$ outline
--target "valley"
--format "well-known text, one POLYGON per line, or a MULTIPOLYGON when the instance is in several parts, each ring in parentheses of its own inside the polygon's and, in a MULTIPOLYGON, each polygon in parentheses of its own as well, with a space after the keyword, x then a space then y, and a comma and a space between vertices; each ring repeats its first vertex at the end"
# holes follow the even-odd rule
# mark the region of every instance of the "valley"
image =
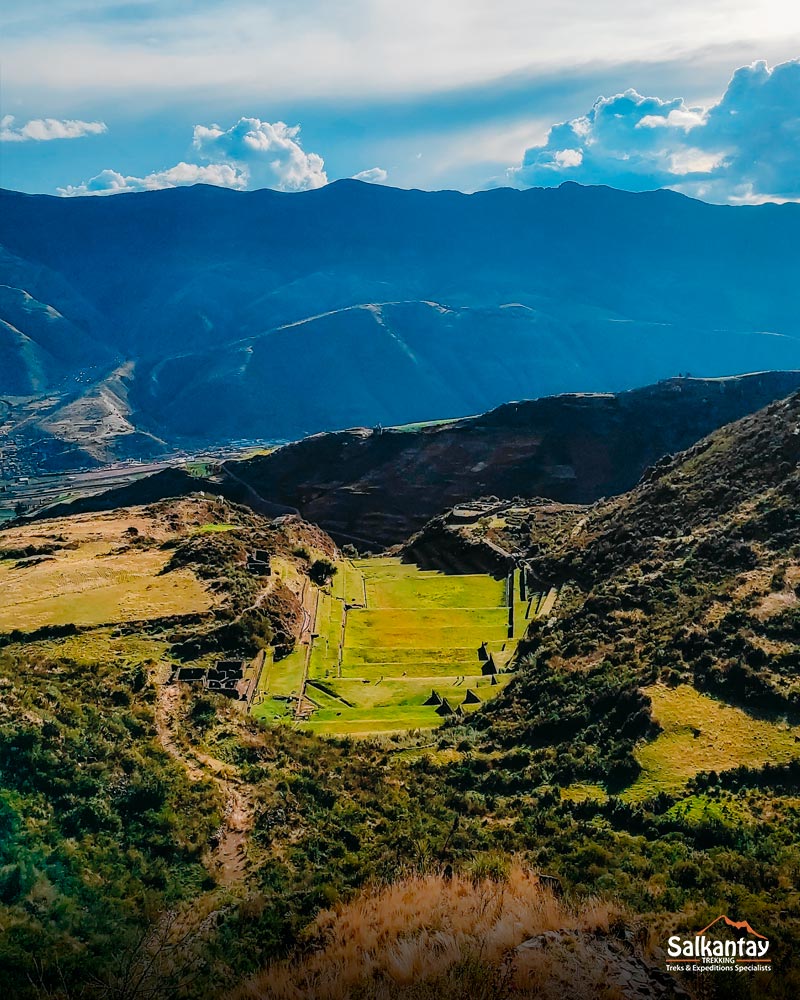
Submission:
POLYGON ((290 197, 271 190, 238 192, 200 185, 118 198, 65 199, 0 191, 0 411, 8 409, 19 453, 53 471, 126 459, 146 461, 176 450, 195 451, 246 440, 287 441, 339 428, 390 426, 482 413, 509 402, 572 392, 615 393, 685 373, 705 377, 800 368, 800 336, 793 280, 799 264, 797 207, 751 206, 737 214, 666 191, 631 193, 568 183, 554 189, 494 190, 473 193, 408 191, 344 180, 290 197), (314 378, 310 377, 300 358, 314 358, 314 378))
POLYGON ((234 0, 10 0, 0 7, 0 1000, 800 1000, 800 5, 787 3, 441 2, 234 0))

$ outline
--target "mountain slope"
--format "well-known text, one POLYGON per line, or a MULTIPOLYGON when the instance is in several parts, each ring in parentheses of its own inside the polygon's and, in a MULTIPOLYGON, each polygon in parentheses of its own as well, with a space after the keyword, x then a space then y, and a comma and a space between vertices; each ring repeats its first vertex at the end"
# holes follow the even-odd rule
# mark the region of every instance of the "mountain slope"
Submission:
POLYGON ((243 462, 227 462, 223 469, 252 486, 263 498, 300 509, 305 516, 342 535, 352 535, 386 544, 400 542, 443 508, 486 496, 542 496, 570 503, 590 502, 631 488, 646 468, 666 454, 685 448, 712 430, 800 387, 800 373, 772 373, 717 380, 678 379, 617 395, 565 395, 504 405, 482 416, 428 427, 374 431, 361 429, 313 437, 243 462))
POLYGON ((507 404, 480 416, 435 424, 371 430, 364 428, 313 436, 244 461, 225 461, 214 480, 200 480, 173 468, 116 490, 60 506, 47 514, 94 510, 144 502, 203 489, 249 505, 262 514, 297 511, 343 540, 354 540, 363 548, 401 543, 444 508, 486 497, 547 497, 567 503, 585 503, 632 488, 646 468, 668 454, 687 447, 707 433, 800 387, 800 372, 769 372, 717 380, 677 379, 616 395, 565 395, 507 404))
MULTIPOLYGON (((317 191, 289 195, 270 191, 239 193, 204 186, 99 199, 58 199, 0 191, 0 279, 47 304, 113 356, 137 362, 131 393, 134 425, 164 439, 285 438, 355 424, 394 423, 480 412, 510 399, 567 391, 613 391, 687 371, 711 375, 800 366, 800 325, 795 275, 800 264, 800 209, 793 205, 732 209, 707 205, 667 192, 636 194, 570 185, 522 192, 504 189, 467 196, 452 192, 404 191, 345 181, 317 191)), ((24 383, 24 362, 10 354, 0 392, 24 383)))
POLYGON ((631 492, 589 506, 544 510, 518 503, 515 517, 489 526, 451 524, 445 516, 432 522, 411 542, 414 553, 441 551, 443 545, 471 547, 493 542, 525 562, 532 587, 562 587, 558 613, 545 630, 534 624, 528 637, 540 660, 572 671, 625 665, 642 680, 688 681, 733 701, 795 714, 800 710, 800 686, 797 673, 800 656, 800 391, 718 430, 678 455, 664 457, 631 492))

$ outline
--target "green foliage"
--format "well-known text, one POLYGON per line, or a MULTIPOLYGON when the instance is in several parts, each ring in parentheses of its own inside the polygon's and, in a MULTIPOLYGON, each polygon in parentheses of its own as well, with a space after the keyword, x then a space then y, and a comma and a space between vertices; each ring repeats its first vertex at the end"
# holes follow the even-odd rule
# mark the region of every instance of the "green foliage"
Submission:
POLYGON ((69 661, 4 654, 0 658, 0 678, 4 684, 0 725, 0 915, 5 932, 0 941, 0 979, 16 999, 32 995, 31 983, 42 973, 47 982, 61 976, 84 978, 89 968, 104 969, 113 951, 134 937, 159 899, 164 907, 197 890, 207 878, 199 859, 219 818, 219 803, 211 783, 189 784, 180 768, 155 744, 151 698, 135 669, 125 671, 103 663, 90 672, 69 661))
POLYGON ((335 563, 325 557, 314 560, 309 569, 309 577, 317 586, 322 586, 329 582, 337 571, 335 563))

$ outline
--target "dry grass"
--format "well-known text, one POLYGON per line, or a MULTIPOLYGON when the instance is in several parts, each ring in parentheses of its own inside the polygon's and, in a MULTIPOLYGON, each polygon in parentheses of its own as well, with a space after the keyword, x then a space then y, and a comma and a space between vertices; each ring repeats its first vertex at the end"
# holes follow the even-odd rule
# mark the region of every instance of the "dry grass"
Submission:
MULTIPOLYGON (((581 941, 581 934, 605 934, 619 918, 618 910, 606 903, 592 900, 578 910, 557 899, 541 886, 536 876, 515 866, 504 881, 479 880, 457 875, 447 879, 439 875, 413 876, 386 887, 364 894, 352 902, 321 913, 307 933, 307 952, 297 959, 271 965, 233 995, 232 1000, 344 1000, 351 997, 440 996, 470 995, 499 996, 498 992, 545 996, 543 981, 553 981, 552 956, 540 948, 514 952, 524 942, 546 932, 572 932, 572 940, 581 941), (425 983, 437 986, 433 994, 423 988, 425 983)), ((587 995, 604 996, 603 990, 587 995)))
POLYGON ((176 533, 158 519, 146 515, 141 507, 105 514, 93 514, 38 522, 3 532, 0 547, 10 549, 54 543, 60 546, 53 554, 35 564, 20 564, 10 560, 0 560, 0 631, 30 631, 45 626, 69 624, 88 625, 156 618, 172 614, 186 614, 210 609, 213 597, 188 569, 160 575, 170 555, 156 547, 131 547, 131 528, 157 545, 176 533))

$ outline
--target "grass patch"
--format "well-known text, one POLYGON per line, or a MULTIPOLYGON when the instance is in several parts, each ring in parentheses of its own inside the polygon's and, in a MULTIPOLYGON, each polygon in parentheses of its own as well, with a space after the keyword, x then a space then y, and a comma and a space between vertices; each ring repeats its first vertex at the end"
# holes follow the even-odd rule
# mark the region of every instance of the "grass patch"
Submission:
POLYGON ((316 712, 303 726, 319 734, 340 735, 350 734, 363 736, 406 731, 417 729, 433 729, 440 725, 442 721, 433 708, 424 707, 393 706, 389 708, 375 709, 364 708, 358 709, 326 710, 316 712))
POLYGON ((29 653, 38 653, 42 655, 63 657, 71 660, 79 666, 90 666, 112 660, 119 665, 130 665, 151 661, 157 662, 164 659, 170 646, 169 641, 140 634, 116 635, 113 628, 97 628, 77 635, 25 643, 24 648, 29 653))
POLYGON ((266 697, 254 704, 251 709, 251 714, 256 718, 266 722, 271 722, 280 721, 287 722, 292 720, 294 716, 292 707, 287 702, 277 699, 266 697))
POLYGON ((639 746, 634 754, 642 769, 641 775, 622 797, 632 801, 645 799, 662 790, 673 792, 684 786, 687 780, 702 771, 724 771, 741 765, 759 767, 766 763, 782 763, 800 755, 800 729, 788 727, 785 723, 757 719, 743 711, 701 693, 687 684, 673 688, 657 685, 645 689, 652 702, 654 717, 664 730, 655 740, 639 746))
MULTIPOLYGON (((468 690, 474 690, 481 701, 491 696, 495 689, 491 687, 488 679, 472 677, 458 684, 459 677, 428 676, 409 678, 389 678, 379 682, 364 683, 360 680, 338 680, 330 685, 331 689, 348 701, 363 708, 414 707, 422 707, 433 689, 455 706, 463 702, 468 690)), ((465 711, 471 707, 466 704, 465 711)))
POLYGON ((265 681, 267 691, 272 698, 277 695, 288 696, 298 696, 300 692, 305 669, 306 646, 299 646, 286 657, 278 661, 265 665, 266 676, 265 681))
POLYGON ((87 543, 76 550, 66 550, 38 565, 20 568, 10 565, 0 565, 0 591, 4 595, 0 610, 0 631, 19 629, 29 631, 43 626, 69 624, 88 625, 149 619, 208 610, 211 605, 211 596, 189 570, 178 570, 160 576, 169 556, 159 550, 129 551, 116 556, 108 554, 104 542, 87 543))
POLYGON ((474 609, 453 608, 444 610, 418 609, 407 608, 387 610, 354 610, 348 615, 345 638, 346 645, 400 647, 417 646, 444 647, 472 645, 477 650, 483 640, 501 639, 507 635, 507 613, 504 608, 474 609))
POLYGON ((733 796, 722 799, 714 798, 704 795, 692 795, 685 798, 671 807, 667 814, 670 819, 682 821, 691 827, 705 825, 709 823, 718 823, 727 826, 739 825, 753 820, 750 814, 733 796))
POLYGON ((504 583, 487 576, 433 576, 425 578, 415 574, 389 577, 367 577, 367 591, 369 607, 375 609, 465 609, 483 609, 495 607, 504 607, 504 583))
POLYGON ((452 676, 454 679, 461 676, 480 676, 479 662, 475 659, 468 661, 442 662, 438 663, 426 660, 401 663, 393 662, 347 666, 343 665, 341 678, 359 679, 373 681, 388 677, 431 678, 452 676))
POLYGON ((601 785, 590 783, 574 783, 560 789, 560 796, 563 801, 576 802, 593 801, 601 803, 605 801, 608 797, 605 790, 601 785))

